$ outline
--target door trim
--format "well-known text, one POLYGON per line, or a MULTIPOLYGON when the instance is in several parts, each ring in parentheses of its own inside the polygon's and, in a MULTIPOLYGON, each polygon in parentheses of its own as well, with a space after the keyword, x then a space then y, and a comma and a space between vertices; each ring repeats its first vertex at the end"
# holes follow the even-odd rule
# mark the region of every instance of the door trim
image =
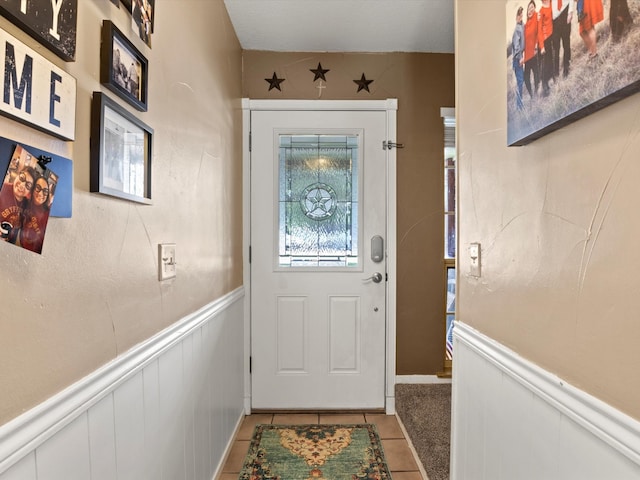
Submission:
MULTIPOLYGON (((250 198, 250 112, 260 110, 357 111, 385 111, 387 115, 387 141, 397 142, 397 99, 375 100, 254 100, 243 97, 242 104, 243 134, 242 138, 243 146, 243 280, 246 294, 244 304, 244 350, 245 354, 244 405, 246 414, 251 414, 251 383, 250 370, 251 334, 251 291, 249 253, 251 219, 250 198)), ((387 228, 386 226, 388 280, 386 284, 387 306, 386 310, 385 381, 385 410, 388 415, 395 414, 396 328, 396 313, 397 227, 396 149, 385 150, 387 157, 387 228)))

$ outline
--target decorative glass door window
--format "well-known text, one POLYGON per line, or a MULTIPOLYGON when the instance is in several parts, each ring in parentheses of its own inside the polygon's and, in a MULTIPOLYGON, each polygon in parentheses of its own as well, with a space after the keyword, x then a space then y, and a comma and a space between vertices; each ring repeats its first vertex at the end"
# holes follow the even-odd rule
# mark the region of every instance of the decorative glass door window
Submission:
POLYGON ((359 135, 308 135, 279 135, 279 232, 278 251, 280 267, 359 267, 358 249, 359 213, 359 135))

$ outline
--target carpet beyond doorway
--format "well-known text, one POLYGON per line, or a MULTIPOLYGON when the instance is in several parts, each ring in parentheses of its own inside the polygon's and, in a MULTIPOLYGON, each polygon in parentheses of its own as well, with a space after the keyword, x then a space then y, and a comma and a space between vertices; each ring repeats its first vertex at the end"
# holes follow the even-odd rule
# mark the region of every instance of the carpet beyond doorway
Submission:
POLYGON ((397 384, 395 391, 396 411, 405 428, 417 454, 430 480, 449 480, 451 411, 451 384, 397 384))

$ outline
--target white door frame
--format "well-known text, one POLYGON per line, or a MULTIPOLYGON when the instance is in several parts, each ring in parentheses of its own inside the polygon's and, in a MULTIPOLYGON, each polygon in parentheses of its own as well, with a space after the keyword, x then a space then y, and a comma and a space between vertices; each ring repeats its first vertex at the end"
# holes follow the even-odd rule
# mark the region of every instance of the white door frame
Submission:
MULTIPOLYGON (((396 142, 397 124, 397 99, 377 100, 254 100, 243 97, 242 102, 243 134, 243 280, 245 292, 244 311, 244 356, 245 360, 244 397, 245 414, 251 414, 251 379, 250 375, 251 331, 251 293, 249 249, 251 221, 250 198, 250 114, 251 110, 293 110, 372 111, 387 111, 387 141, 396 142)), ((397 204, 396 169, 396 149, 385 150, 387 154, 387 214, 386 241, 388 281, 386 283, 387 306, 386 311, 385 412, 390 415, 395 414, 396 326, 396 255, 397 251, 396 208, 397 204)))

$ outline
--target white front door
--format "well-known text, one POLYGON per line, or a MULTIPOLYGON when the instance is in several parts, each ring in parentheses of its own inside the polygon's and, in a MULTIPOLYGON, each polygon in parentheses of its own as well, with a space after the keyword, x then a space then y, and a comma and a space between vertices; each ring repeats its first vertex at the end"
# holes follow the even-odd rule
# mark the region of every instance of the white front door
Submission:
POLYGON ((386 207, 386 154, 382 142, 387 139, 387 111, 251 111, 251 354, 252 358, 251 403, 253 409, 356 409, 385 407, 386 325, 386 207))

